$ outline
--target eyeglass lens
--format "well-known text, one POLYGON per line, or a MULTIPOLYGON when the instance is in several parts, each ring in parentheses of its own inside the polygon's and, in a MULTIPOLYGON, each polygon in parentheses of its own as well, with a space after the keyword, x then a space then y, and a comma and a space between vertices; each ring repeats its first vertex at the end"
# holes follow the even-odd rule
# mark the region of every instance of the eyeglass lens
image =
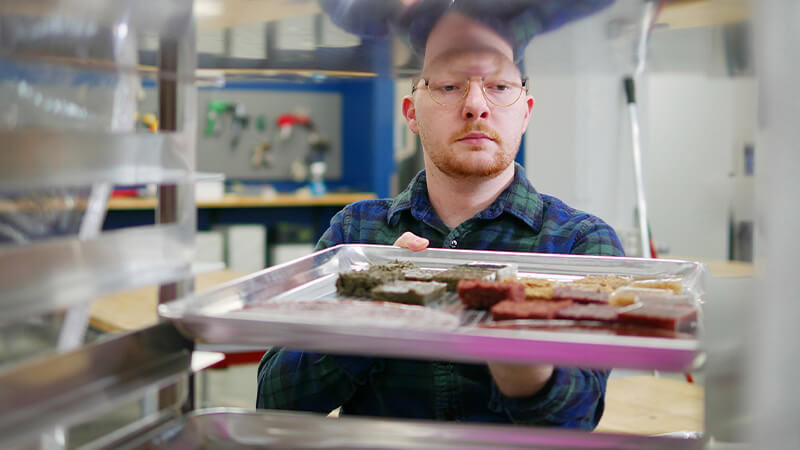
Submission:
MULTIPOLYGON (((503 80, 486 79, 482 81, 483 87, 483 91, 487 99, 492 103, 498 106, 509 106, 517 101, 521 95, 523 88, 521 84, 503 80)), ((454 81, 445 81, 429 80, 427 84, 430 94, 434 100, 441 104, 448 105, 457 103, 465 97, 470 84, 468 80, 454 81)))

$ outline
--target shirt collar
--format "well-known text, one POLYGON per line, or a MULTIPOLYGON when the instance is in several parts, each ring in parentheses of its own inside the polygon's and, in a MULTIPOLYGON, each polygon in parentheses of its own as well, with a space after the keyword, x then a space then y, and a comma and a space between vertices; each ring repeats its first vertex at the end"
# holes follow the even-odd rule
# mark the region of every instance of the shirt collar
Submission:
MULTIPOLYGON (((524 168, 516 162, 513 181, 498 197, 489 207, 479 213, 478 217, 491 220, 496 218, 505 211, 517 217, 537 232, 541 229, 543 218, 543 201, 541 197, 526 177, 524 168)), ((413 178, 408 187, 393 200, 387 215, 387 223, 393 226, 397 224, 400 219, 400 212, 410 210, 413 217, 419 220, 429 216, 434 212, 428 197, 426 175, 423 169, 413 178)))
POLYGON ((399 194, 392 202, 387 215, 387 221, 390 226, 396 226, 400 218, 400 213, 406 210, 410 210, 413 217, 418 220, 422 220, 427 216, 433 213, 433 209, 428 197, 427 190, 427 182, 425 170, 421 170, 415 176, 404 191, 399 194))

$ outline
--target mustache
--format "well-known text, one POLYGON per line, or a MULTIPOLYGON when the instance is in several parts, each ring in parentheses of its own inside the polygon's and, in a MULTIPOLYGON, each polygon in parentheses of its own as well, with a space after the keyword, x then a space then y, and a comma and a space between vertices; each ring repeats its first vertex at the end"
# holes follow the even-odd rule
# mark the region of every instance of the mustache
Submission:
POLYGON ((455 142, 463 138, 468 134, 478 132, 483 133, 496 142, 496 143, 501 144, 501 139, 498 133, 489 127, 485 125, 481 124, 467 124, 458 131, 454 133, 451 137, 451 142, 455 142))

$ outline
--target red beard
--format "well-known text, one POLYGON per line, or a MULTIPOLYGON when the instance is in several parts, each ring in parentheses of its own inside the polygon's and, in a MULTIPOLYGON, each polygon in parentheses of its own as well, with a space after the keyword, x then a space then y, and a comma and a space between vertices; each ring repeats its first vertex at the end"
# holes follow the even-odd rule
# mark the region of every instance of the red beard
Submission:
MULTIPOLYGON (((428 140, 424 128, 420 128, 420 137, 427 154, 435 166, 443 173, 454 178, 491 178, 501 173, 513 163, 516 152, 504 152, 504 143, 498 134, 488 126, 473 123, 465 125, 462 129, 452 135, 447 142, 451 143, 444 148, 435 149, 428 140), (489 161, 478 161, 470 153, 488 150, 482 146, 470 146, 467 151, 471 152, 464 155, 464 149, 456 151, 454 147, 458 140, 473 132, 481 132, 490 137, 499 148, 494 151, 489 161)), ((519 142, 517 142, 515 148, 519 148, 519 142)))

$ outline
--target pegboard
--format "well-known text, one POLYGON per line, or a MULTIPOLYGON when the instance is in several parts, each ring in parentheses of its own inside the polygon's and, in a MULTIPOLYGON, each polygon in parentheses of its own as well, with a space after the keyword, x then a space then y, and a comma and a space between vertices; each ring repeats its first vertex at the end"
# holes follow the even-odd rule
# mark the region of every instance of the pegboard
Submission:
MULTIPOLYGON (((276 181, 292 180, 291 165, 296 160, 304 161, 310 151, 309 138, 310 133, 306 128, 298 126, 293 128, 288 139, 281 141, 276 120, 280 114, 295 113, 299 108, 305 111, 314 123, 318 132, 331 145, 323 157, 327 165, 325 180, 339 180, 342 174, 342 97, 338 92, 259 90, 250 89, 243 90, 227 89, 202 89, 198 91, 197 106, 198 135, 197 140, 197 171, 223 173, 229 179, 254 179, 276 181), (218 118, 220 134, 208 137, 204 136, 209 101, 225 101, 244 105, 245 113, 249 118, 249 124, 243 129, 237 148, 230 148, 233 137, 231 114, 225 114, 218 118), (271 162, 268 166, 254 166, 252 162, 254 150, 265 139, 269 139, 271 162), (259 115, 265 115, 266 131, 258 131, 257 124, 259 115)), ((145 89, 146 98, 139 104, 139 113, 155 112, 157 97, 157 89, 145 89)))

